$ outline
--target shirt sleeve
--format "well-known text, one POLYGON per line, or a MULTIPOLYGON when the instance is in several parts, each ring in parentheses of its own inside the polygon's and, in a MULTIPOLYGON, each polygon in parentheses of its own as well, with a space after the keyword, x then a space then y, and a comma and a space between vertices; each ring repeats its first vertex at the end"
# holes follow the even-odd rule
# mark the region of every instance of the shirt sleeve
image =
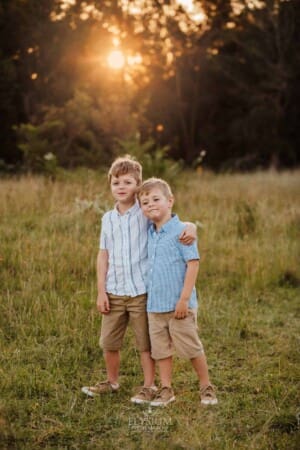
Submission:
POLYGON ((200 257, 197 246, 197 242, 196 240, 193 244, 189 245, 185 245, 179 242, 178 243, 179 249, 182 256, 185 262, 187 262, 191 260, 198 260, 201 258, 200 257))
POLYGON ((103 250, 107 249, 107 243, 106 226, 106 219, 105 214, 102 218, 100 235, 99 244, 99 248, 103 250))

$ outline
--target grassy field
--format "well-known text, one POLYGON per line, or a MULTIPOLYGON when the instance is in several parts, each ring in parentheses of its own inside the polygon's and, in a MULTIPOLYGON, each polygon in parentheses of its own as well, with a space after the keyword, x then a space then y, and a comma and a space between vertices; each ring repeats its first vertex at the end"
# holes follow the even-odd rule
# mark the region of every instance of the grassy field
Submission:
POLYGON ((198 279, 200 335, 205 346, 212 380, 217 387, 219 402, 217 407, 201 407, 199 403, 196 378, 187 362, 176 359, 174 367, 174 388, 176 392, 176 402, 163 409, 140 407, 129 402, 133 390, 142 380, 138 357, 129 331, 122 354, 121 389, 118 393, 95 399, 87 399, 80 391, 81 386, 104 378, 103 354, 98 346, 100 319, 95 307, 96 291, 95 268, 101 213, 112 205, 104 177, 92 172, 84 172, 53 182, 39 177, 0 180, 0 284, 1 288, 0 311, 0 449, 7 449, 174 449, 228 449, 299 449, 300 413, 299 335, 300 326, 299 283, 300 172, 262 173, 243 175, 183 174, 176 184, 176 210, 182 218, 197 223, 202 262, 198 279))

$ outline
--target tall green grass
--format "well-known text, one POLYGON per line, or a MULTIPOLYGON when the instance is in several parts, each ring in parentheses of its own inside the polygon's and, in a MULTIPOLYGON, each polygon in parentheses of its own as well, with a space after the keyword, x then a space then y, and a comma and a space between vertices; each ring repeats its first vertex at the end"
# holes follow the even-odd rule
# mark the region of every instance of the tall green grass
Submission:
POLYGON ((79 391, 82 385, 95 382, 105 377, 102 353, 98 345, 100 318, 95 308, 96 289, 95 270, 101 213, 113 205, 103 176, 89 171, 53 182, 39 177, 0 180, 0 280, 1 292, 0 315, 0 449, 104 449, 115 448, 138 449, 296 449, 299 441, 300 400, 299 351, 299 229, 300 224, 299 191, 299 172, 261 173, 246 175, 223 175, 184 173, 177 181, 175 210, 181 218, 198 224, 199 249, 202 257, 197 286, 199 297, 199 332, 206 349, 211 377, 218 390, 219 406, 204 409, 199 403, 196 379, 188 362, 176 359, 174 366, 175 403, 164 409, 151 409, 131 404, 129 400, 134 388, 143 382, 138 355, 134 348, 131 331, 127 334, 122 355, 121 380, 122 388, 118 393, 95 399, 88 399, 79 391))

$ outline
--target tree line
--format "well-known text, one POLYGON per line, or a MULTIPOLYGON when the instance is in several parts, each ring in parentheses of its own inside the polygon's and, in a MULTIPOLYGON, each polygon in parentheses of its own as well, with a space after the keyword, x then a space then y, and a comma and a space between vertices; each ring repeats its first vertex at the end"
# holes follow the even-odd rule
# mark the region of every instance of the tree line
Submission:
POLYGON ((150 154, 163 150, 173 160, 181 160, 188 165, 202 164, 216 170, 239 170, 271 167, 294 167, 299 164, 300 130, 300 3, 295 0, 235 0, 212 0, 194 1, 195 10, 202 11, 201 20, 175 1, 146 0, 142 2, 119 0, 112 1, 46 0, 0 0, 0 35, 1 45, 0 76, 0 131, 2 139, 0 154, 0 168, 14 171, 20 169, 41 170, 54 159, 56 164, 68 168, 83 166, 95 167, 108 164, 114 156, 124 149, 137 153, 143 149, 150 154), (125 65, 117 70, 107 64, 107 55, 116 48, 127 58, 125 65))

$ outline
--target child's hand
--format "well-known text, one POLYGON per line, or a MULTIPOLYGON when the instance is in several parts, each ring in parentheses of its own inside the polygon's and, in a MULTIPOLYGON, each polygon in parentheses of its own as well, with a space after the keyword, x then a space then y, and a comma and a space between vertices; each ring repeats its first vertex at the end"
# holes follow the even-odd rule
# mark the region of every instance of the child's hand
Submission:
POLYGON ((174 315, 174 317, 177 319, 184 319, 188 314, 188 302, 182 299, 181 299, 177 302, 174 315))
POLYGON ((110 310, 109 300, 107 294, 105 293, 100 293, 102 294, 98 294, 97 301, 97 308, 100 313, 104 314, 108 314, 110 310))
POLYGON ((197 228, 195 224, 191 223, 187 223, 185 228, 182 232, 179 237, 179 241, 183 244, 185 245, 189 245, 193 243, 197 238, 197 228))

